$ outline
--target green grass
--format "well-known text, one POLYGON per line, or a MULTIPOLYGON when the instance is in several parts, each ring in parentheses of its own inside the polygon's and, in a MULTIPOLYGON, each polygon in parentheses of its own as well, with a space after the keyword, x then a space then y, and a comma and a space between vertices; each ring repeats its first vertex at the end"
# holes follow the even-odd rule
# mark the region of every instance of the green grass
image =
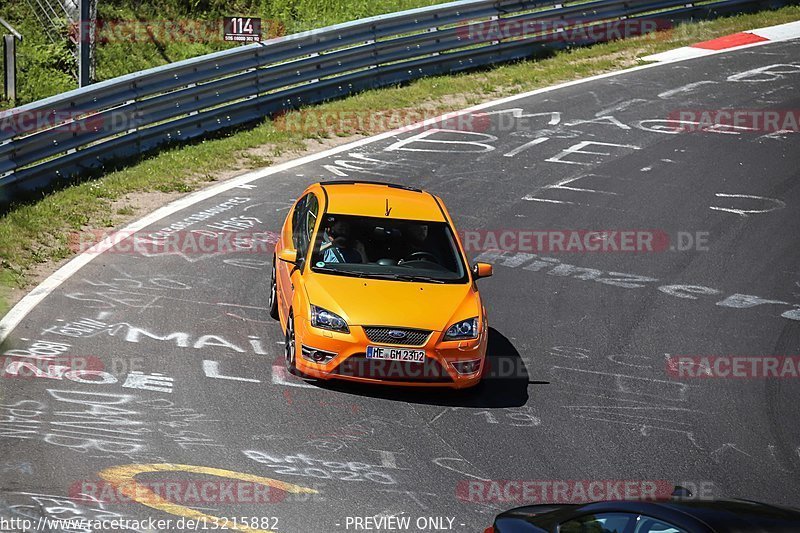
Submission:
POLYGON ((14 275, 11 271, 6 269, 4 263, 0 263, 0 317, 4 316, 10 308, 9 301, 9 294, 11 287, 15 285, 15 279, 14 275))
MULTIPOLYGON (((115 226, 129 219, 134 210, 135 201, 125 201, 142 192, 180 193, 198 189, 215 180, 220 173, 228 171, 232 160, 237 160, 242 171, 270 164, 272 159, 286 153, 315 148, 315 139, 377 131, 360 131, 356 128, 330 132, 322 125, 302 131, 288 131, 277 122, 267 119, 255 127, 181 147, 168 149, 125 168, 110 172, 98 179, 81 183, 48 195, 34 203, 17 206, 0 218, 0 288, 25 287, 30 283, 30 271, 38 264, 54 262, 71 256, 68 233, 115 226), (258 153, 247 152, 259 146, 258 153)), ((641 64, 639 57, 743 30, 800 20, 800 6, 749 15, 745 15, 686 25, 659 34, 560 52, 547 59, 518 62, 476 72, 422 79, 405 86, 369 91, 341 100, 314 107, 319 112, 357 111, 369 113, 390 110, 425 110, 428 115, 447 112, 483 101, 579 78, 641 64)))

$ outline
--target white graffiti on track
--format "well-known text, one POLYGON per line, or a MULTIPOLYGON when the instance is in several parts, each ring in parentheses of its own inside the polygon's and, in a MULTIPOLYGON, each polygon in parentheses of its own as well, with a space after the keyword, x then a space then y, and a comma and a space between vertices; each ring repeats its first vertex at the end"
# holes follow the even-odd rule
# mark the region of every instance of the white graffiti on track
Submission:
POLYGON ((380 484, 391 485, 398 483, 391 474, 380 470, 387 468, 382 465, 373 465, 357 461, 341 461, 315 458, 299 453, 292 456, 285 456, 268 452, 253 450, 243 450, 244 455, 250 459, 269 468, 276 474, 287 476, 297 476, 345 481, 363 482, 368 481, 380 484))
POLYGON ((96 457, 122 456, 133 458, 152 457, 148 451, 153 440, 157 438, 166 438, 185 450, 194 446, 217 446, 213 438, 196 430, 216 421, 191 408, 183 408, 166 399, 139 400, 134 395, 47 389, 48 395, 53 401, 53 405, 33 400, 21 400, 0 404, 0 438, 16 439, 39 442, 96 457))
POLYGON ((71 345, 67 343, 42 340, 34 340, 30 345, 25 348, 11 349, 2 351, 2 355, 9 357, 25 358, 43 361, 51 361, 64 355, 70 350, 71 345))
POLYGON ((363 174, 396 178, 399 166, 401 168, 405 166, 402 162, 394 161, 386 161, 378 159, 359 153, 351 153, 348 154, 350 159, 338 159, 334 160, 334 164, 329 164, 323 165, 323 168, 335 176, 346 177, 355 174, 363 174))
POLYGON ((183 449, 194 449, 194 447, 225 447, 224 444, 217 443, 216 439, 209 435, 198 431, 174 430, 169 430, 159 426, 159 432, 165 437, 169 439, 183 449))
MULTIPOLYGON (((67 380, 78 383, 97 385, 107 385, 116 384, 119 380, 116 375, 102 369, 102 361, 99 357, 72 357, 67 352, 72 348, 69 343, 35 340, 26 348, 7 350, 2 354, 6 357, 0 359, 0 377, 11 378, 47 379, 60 381, 67 380), (95 363, 101 368, 88 368, 95 363)), ((159 373, 149 374, 131 368, 121 386, 127 388, 171 393, 174 379, 159 373)), ((99 322, 85 319, 79 326, 69 325, 64 328, 69 336, 75 336, 80 331, 92 336, 97 330, 99 322)), ((111 370, 117 370, 118 360, 114 359, 111 370)), ((133 360, 129 366, 133 367, 133 360)))
MULTIPOLYGON (((80 369, 74 369, 66 365, 51 364, 43 367, 33 362, 23 361, 6 360, 3 364, 0 376, 7 378, 21 377, 35 379, 47 379, 59 381, 66 380, 78 383, 97 385, 106 385, 118 383, 117 377, 110 373, 100 370, 80 369)), ((155 387, 153 382, 149 381, 150 376, 137 376, 135 372, 131 372, 122 387, 145 389, 171 393, 171 389, 166 390, 161 386, 155 387)))
POLYGON ((153 307, 161 307, 158 303, 162 300, 172 301, 184 299, 178 296, 192 290, 192 286, 179 280, 163 277, 153 277, 140 279, 129 277, 116 277, 106 281, 83 279, 83 283, 92 286, 91 290, 87 292, 73 292, 65 293, 65 297, 75 301, 85 302, 83 306, 90 309, 114 309, 120 306, 127 308, 147 309, 153 307))
MULTIPOLYGON (((489 250, 478 256, 473 260, 487 262, 510 268, 522 267, 522 271, 539 272, 546 270, 546 275, 588 281, 630 289, 653 287, 668 295, 690 300, 697 300, 701 296, 711 296, 721 294, 720 290, 704 286, 680 284, 656 285, 658 279, 646 276, 617 272, 605 272, 595 268, 575 266, 550 257, 540 257, 535 254, 497 250, 489 250)), ((780 300, 767 299, 754 295, 735 293, 716 302, 715 306, 728 308, 745 309, 765 305, 775 305, 792 308, 782 312, 779 316, 792 320, 800 321, 800 305, 780 300)))
POLYGON ((800 64, 774 64, 741 72, 728 76, 727 81, 732 82, 758 83, 776 81, 792 75, 800 75, 800 64))
MULTIPOLYGON (((136 235, 132 247, 136 252, 145 257, 176 256, 193 263, 210 258, 234 254, 251 254, 268 258, 280 236, 276 233, 262 228, 253 229, 254 225, 261 222, 257 217, 237 216, 215 224, 208 224, 209 229, 194 229, 182 234, 175 235, 166 240, 162 240, 136 235)), ((127 251, 129 248, 123 248, 119 251, 127 251)))
POLYGON ((587 206, 588 204, 583 203, 572 200, 564 200, 549 198, 542 198, 541 195, 549 191, 570 191, 571 194, 578 193, 578 198, 586 202, 585 198, 594 195, 618 196, 616 192, 599 189, 593 182, 600 181, 608 181, 609 178, 595 174, 587 174, 579 176, 565 179, 555 184, 542 187, 535 192, 525 195, 522 199, 528 201, 547 203, 578 205, 587 206))
POLYGON ((257 224, 262 224, 262 221, 256 217, 240 215, 218 222, 205 225, 213 230, 230 231, 236 231, 253 228, 257 224))
POLYGON ((78 320, 70 322, 66 322, 62 319, 55 319, 59 324, 43 329, 42 334, 53 334, 61 336, 76 338, 85 338, 94 337, 105 333, 112 336, 120 329, 126 325, 126 323, 108 324, 99 320, 84 317, 78 320))
POLYGON ((209 420, 206 415, 192 408, 181 407, 169 400, 161 398, 156 399, 138 400, 136 404, 145 406, 154 411, 159 417, 167 417, 167 419, 157 423, 159 424, 174 428, 183 427, 189 427, 195 424, 203 424, 220 422, 220 420, 209 420))
POLYGON ((721 198, 730 198, 743 199, 752 204, 754 203, 759 205, 759 207, 767 207, 764 209, 745 209, 729 207, 710 206, 708 209, 733 213, 744 217, 755 214, 767 213, 778 209, 782 209, 786 207, 786 203, 777 199, 759 196, 742 194, 738 194, 716 193, 715 196, 721 198))
POLYGON ((688 402, 689 385, 685 383, 610 372, 605 372, 567 367, 553 366, 550 373, 556 381, 571 384, 585 390, 597 389, 606 392, 620 394, 626 394, 655 399, 661 399, 668 398, 673 401, 688 402))
POLYGON ((162 392, 171 393, 174 379, 159 373, 147 374, 137 371, 133 371, 128 374, 122 387, 129 388, 162 392))
POLYGON ((532 427, 541 425, 541 418, 535 414, 535 410, 531 406, 523 405, 525 406, 486 410, 455 406, 446 408, 431 419, 427 424, 431 424, 437 421, 447 414, 457 412, 468 414, 472 417, 479 417, 471 420, 480 420, 488 424, 496 424, 515 427, 532 427))
MULTIPOLYGON (((622 154, 641 148, 635 145, 600 142, 586 139, 570 146, 556 145, 556 140, 575 139, 580 135, 595 137, 595 132, 584 133, 584 127, 612 129, 616 131, 628 131, 634 128, 649 133, 672 135, 680 134, 682 129, 690 128, 710 133, 725 135, 739 135, 754 133, 754 128, 725 124, 703 124, 696 121, 667 118, 644 119, 627 124, 612 115, 598 116, 562 121, 563 112, 555 110, 527 114, 522 108, 506 108, 484 114, 493 116, 492 129, 519 134, 523 132, 534 139, 512 149, 503 155, 507 157, 536 154, 545 162, 584 165, 597 164, 616 156, 609 150, 622 154), (604 147, 593 150, 583 150, 592 145, 604 147), (543 143, 548 144, 540 148, 543 143)), ((476 153, 487 153, 498 149, 495 144, 499 137, 488 133, 441 128, 428 128, 397 141, 383 150, 389 152, 476 153)), ((774 70, 769 73, 778 76, 774 70)))
POLYGON ((266 260, 253 259, 249 258, 233 258, 231 259, 224 259, 223 263, 228 265, 235 266, 248 269, 257 270, 262 270, 266 267, 272 263, 266 260))
MULTIPOLYGON (((42 333, 76 338, 87 338, 101 336, 108 336, 118 338, 126 342, 138 344, 143 341, 165 342, 179 348, 203 349, 208 347, 228 349, 238 353, 243 353, 247 351, 242 344, 237 344, 228 340, 222 336, 213 334, 197 335, 186 332, 155 333, 143 327, 135 326, 127 322, 121 322, 109 324, 98 320, 83 318, 77 321, 60 324, 43 329, 42 333)), ((262 345, 260 338, 256 336, 249 336, 246 342, 252 352, 258 355, 267 355, 262 345)))
POLYGON ((141 531, 126 528, 124 522, 125 515, 106 509, 105 504, 88 494, 84 494, 77 498, 70 498, 58 495, 19 491, 5 491, 0 494, 0 516, 5 514, 38 523, 40 519, 45 518, 68 521, 71 519, 75 520, 71 528, 63 527, 57 530, 51 529, 47 531, 69 533, 92 533, 101 529, 91 529, 92 525, 107 521, 117 520, 121 528, 116 531, 141 531), (77 519, 83 519, 80 523, 77 519))
POLYGON ((29 475, 33 475, 34 471, 32 463, 28 462, 21 462, 7 461, 0 464, 0 474, 7 474, 20 473, 29 475))
POLYGON ((221 363, 217 361, 209 360, 203 360, 202 365, 203 371, 206 377, 217 379, 234 381, 256 383, 260 383, 259 379, 228 375, 223 374, 220 369, 221 363))
POLYGON ((163 276, 155 277, 144 276, 140 278, 121 272, 125 276, 113 278, 107 281, 101 281, 83 278, 83 282, 93 286, 111 289, 128 290, 137 290, 163 292, 166 291, 190 291, 193 287, 187 283, 175 279, 169 278, 163 276))
POLYGON ((180 221, 173 223, 150 235, 156 239, 165 239, 174 233, 182 230, 195 224, 209 219, 219 214, 249 202, 253 199, 246 197, 233 197, 217 205, 205 210, 195 213, 186 217, 180 221))
POLYGON ((406 431, 414 428, 410 425, 393 419, 389 419, 377 416, 368 417, 345 425, 332 432, 317 433, 309 435, 304 445, 309 447, 328 452, 337 451, 343 448, 351 448, 362 442, 375 439, 380 431, 386 429, 390 435, 394 435, 396 431, 406 431))
MULTIPOLYGON (((560 358, 571 358, 571 366, 554 365, 550 370, 551 381, 560 383, 565 392, 565 397, 575 396, 590 399, 583 401, 574 400, 563 407, 575 418, 619 425, 629 428, 643 437, 657 435, 684 436, 696 449, 703 449, 694 432, 694 424, 698 416, 706 414, 690 404, 690 386, 685 383, 654 378, 647 375, 634 375, 626 373, 578 368, 572 365, 589 364, 598 359, 588 348, 555 346, 547 350, 549 355, 560 358)), ((624 372, 639 372, 652 375, 655 366, 640 363, 651 359, 642 354, 611 353, 602 358, 624 368, 624 372)))
POLYGON ((546 162, 568 164, 575 165, 590 166, 601 163, 603 158, 612 155, 612 150, 617 149, 625 150, 629 151, 642 149, 638 146, 594 141, 581 141, 573 145, 552 156, 545 159, 546 162), (603 147, 592 150, 586 150, 594 146, 603 147), (601 156, 599 157, 585 157, 581 158, 581 156, 601 156))
POLYGON ((59 407, 50 411, 45 403, 32 400, 21 400, 11 404, 0 405, 0 438, 10 438, 26 440, 38 440, 51 445, 82 453, 93 451, 112 453, 136 453, 144 450, 146 446, 145 436, 152 431, 139 416, 139 412, 129 409, 134 396, 108 393, 90 393, 56 390, 47 390, 59 407))
MULTIPOLYGON (((124 288, 121 283, 125 278, 116 278, 110 281, 102 282, 83 280, 92 286, 91 290, 65 293, 65 297, 78 302, 86 309, 98 309, 109 314, 99 316, 95 319, 86 318, 76 321, 68 328, 63 325, 54 326, 54 331, 69 336, 86 336, 87 331, 98 327, 97 323, 116 309, 136 310, 140 313, 156 308, 183 306, 196 310, 200 309, 214 313, 219 316, 257 323, 266 322, 267 309, 261 306, 215 301, 202 301, 188 297, 187 291, 193 287, 186 285, 183 289, 176 286, 170 291, 166 287, 158 289, 153 287, 135 288, 124 288), (70 329, 76 330, 70 335, 70 329)), ((257 265, 268 264, 263 261, 254 263, 250 260, 242 259, 243 264, 232 259, 239 266, 250 268, 262 268, 257 265)), ((181 283, 167 278, 154 278, 149 281, 181 283)))

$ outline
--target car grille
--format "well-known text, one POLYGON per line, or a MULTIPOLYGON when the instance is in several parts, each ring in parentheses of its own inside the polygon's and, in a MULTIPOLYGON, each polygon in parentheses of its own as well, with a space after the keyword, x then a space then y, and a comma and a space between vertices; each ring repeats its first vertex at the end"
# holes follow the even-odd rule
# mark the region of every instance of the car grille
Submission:
POLYGON ((426 358, 425 363, 417 363, 367 359, 364 353, 354 354, 343 361, 332 373, 336 375, 377 379, 385 381, 420 382, 452 382, 452 378, 444 367, 436 359, 426 358))
POLYGON ((404 328, 365 326, 364 329, 368 339, 373 342, 396 345, 413 346, 423 346, 432 332, 429 330, 423 330, 404 328), (398 331, 406 334, 405 338, 398 339, 391 336, 389 332, 398 331))

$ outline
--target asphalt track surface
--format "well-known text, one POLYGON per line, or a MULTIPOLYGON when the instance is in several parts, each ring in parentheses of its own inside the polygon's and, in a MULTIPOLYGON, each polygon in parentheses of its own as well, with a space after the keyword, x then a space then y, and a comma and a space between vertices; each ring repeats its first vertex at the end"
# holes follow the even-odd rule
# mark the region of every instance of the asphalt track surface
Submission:
POLYGON ((739 497, 800 506, 800 390, 797 379, 678 379, 667 371, 668 355, 797 355, 800 347, 800 135, 754 131, 683 133, 667 129, 664 120, 677 110, 722 108, 792 110, 800 109, 800 41, 788 41, 625 73, 489 107, 489 129, 466 133, 408 131, 233 188, 154 223, 145 232, 154 232, 218 205, 228 208, 183 230, 278 231, 292 201, 311 182, 345 177, 400 182, 441 194, 460 230, 660 230, 677 246, 678 233, 706 236, 704 246, 656 252, 542 252, 543 263, 519 250, 482 256, 495 264, 495 277, 479 281, 492 324, 489 349, 494 374, 473 392, 396 389, 303 382, 281 371, 283 335, 267 313, 269 254, 162 254, 102 253, 58 287, 15 328, 2 347, 6 355, 60 354, 52 377, 2 375, 0 437, 3 516, 178 518, 191 506, 218 517, 277 517, 279 532, 347 531, 347 517, 388 516, 426 517, 453 517, 452 531, 481 531, 507 503, 463 501, 457 491, 471 480, 660 480, 703 488, 714 497, 739 497), (91 503, 92 486, 105 468, 156 463, 191 465, 188 472, 139 473, 139 482, 226 480, 209 474, 209 467, 264 477, 318 490, 317 494, 279 494, 271 504, 180 501, 165 511, 132 502, 91 503), (158 385, 136 383, 134 371, 163 378, 158 385), (84 366, 109 374, 67 371, 84 366))

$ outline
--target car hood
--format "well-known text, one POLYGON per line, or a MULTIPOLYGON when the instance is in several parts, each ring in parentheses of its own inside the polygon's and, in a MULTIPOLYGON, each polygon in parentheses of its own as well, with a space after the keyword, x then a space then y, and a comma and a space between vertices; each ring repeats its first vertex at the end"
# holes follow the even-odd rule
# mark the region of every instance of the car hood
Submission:
POLYGON ((378 325, 404 327, 442 331, 454 321, 481 315, 479 296, 470 283, 456 284, 443 284, 372 279, 309 272, 305 285, 309 302, 341 315, 350 325, 378 325))

